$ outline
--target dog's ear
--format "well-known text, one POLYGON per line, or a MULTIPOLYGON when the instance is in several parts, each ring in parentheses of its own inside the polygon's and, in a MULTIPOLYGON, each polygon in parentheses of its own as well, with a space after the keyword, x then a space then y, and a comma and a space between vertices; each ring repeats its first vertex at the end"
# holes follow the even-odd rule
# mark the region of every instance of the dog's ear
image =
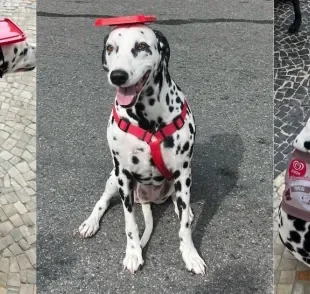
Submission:
POLYGON ((168 42, 166 38, 160 31, 156 30, 154 30, 154 32, 157 38, 158 42, 158 48, 159 52, 161 55, 161 62, 165 62, 167 67, 168 67, 168 65, 170 57, 170 47, 168 42))
POLYGON ((108 72, 109 70, 107 66, 106 55, 106 45, 109 35, 109 33, 104 39, 104 45, 102 53, 102 61, 103 69, 108 72))

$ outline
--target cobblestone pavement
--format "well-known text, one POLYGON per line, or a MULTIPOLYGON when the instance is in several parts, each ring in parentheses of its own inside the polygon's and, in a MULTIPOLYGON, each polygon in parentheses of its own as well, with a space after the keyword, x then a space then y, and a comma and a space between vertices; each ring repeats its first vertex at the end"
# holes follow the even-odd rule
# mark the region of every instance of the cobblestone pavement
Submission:
POLYGON ((274 281, 275 287, 274 294, 306 294, 310 293, 310 268, 305 265, 297 260, 295 258, 284 246, 281 241, 278 235, 278 228, 277 215, 278 209, 281 199, 282 194, 284 187, 284 178, 285 172, 283 172, 274 180, 274 215, 273 213, 274 221, 274 281))
POLYGON ((292 150, 291 143, 297 133, 299 133, 303 126, 303 122, 309 117, 310 97, 310 40, 309 36, 310 28, 310 2, 303 0, 300 2, 303 18, 300 32, 296 35, 288 35, 287 31, 294 18, 294 12, 291 0, 276 0, 275 5, 274 61, 275 72, 274 73, 274 89, 275 93, 274 104, 275 117, 274 124, 274 153, 275 177, 285 170, 287 161, 287 156, 292 150))
MULTIPOLYGON (((36 219, 36 198, 35 194, 36 188, 35 176, 36 166, 36 120, 35 116, 36 98, 36 81, 35 72, 24 73, 8 75, 0 81, 0 294, 18 293, 25 294, 32 294, 36 292, 36 276, 35 272, 36 260, 35 246, 36 242, 36 233, 35 229, 36 219)), ((36 43, 36 2, 32 0, 0 0, 0 17, 8 17, 17 23, 25 32, 30 42, 36 43)))

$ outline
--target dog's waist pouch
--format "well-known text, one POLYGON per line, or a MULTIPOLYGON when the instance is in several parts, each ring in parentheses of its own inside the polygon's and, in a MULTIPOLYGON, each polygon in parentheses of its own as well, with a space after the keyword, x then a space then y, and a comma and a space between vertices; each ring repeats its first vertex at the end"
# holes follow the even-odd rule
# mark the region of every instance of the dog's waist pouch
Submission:
POLYGON ((300 151, 296 149, 293 153, 290 159, 286 173, 285 178, 285 188, 283 194, 281 206, 284 211, 288 214, 308 222, 310 221, 310 155, 300 151))

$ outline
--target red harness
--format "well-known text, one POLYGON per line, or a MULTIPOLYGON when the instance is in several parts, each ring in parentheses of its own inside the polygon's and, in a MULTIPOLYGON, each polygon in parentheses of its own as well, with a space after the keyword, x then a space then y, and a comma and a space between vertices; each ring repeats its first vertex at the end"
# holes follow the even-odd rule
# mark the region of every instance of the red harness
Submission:
POLYGON ((160 147, 160 143, 165 139, 170 136, 176 131, 183 127, 185 118, 187 113, 188 105, 185 100, 181 114, 174 119, 171 123, 165 126, 154 133, 149 132, 136 125, 132 124, 126 120, 120 118, 117 112, 114 104, 113 111, 113 117, 119 128, 125 132, 133 135, 139 139, 145 142, 150 146, 152 159, 155 165, 164 177, 169 180, 173 178, 173 174, 166 168, 161 152, 160 147), (152 141, 153 136, 156 140, 152 141))

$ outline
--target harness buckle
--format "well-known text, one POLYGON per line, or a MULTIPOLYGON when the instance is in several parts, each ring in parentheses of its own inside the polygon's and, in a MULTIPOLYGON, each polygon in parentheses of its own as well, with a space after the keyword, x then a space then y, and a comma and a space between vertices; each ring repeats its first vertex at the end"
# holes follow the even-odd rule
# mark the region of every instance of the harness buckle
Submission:
POLYGON ((131 123, 125 120, 121 119, 120 118, 118 125, 119 128, 125 132, 127 132, 129 128, 130 124, 131 123), (125 127, 124 125, 125 123, 125 127))
POLYGON ((173 120, 173 124, 174 124, 177 130, 179 130, 183 127, 184 123, 184 119, 180 116, 178 117, 173 120))

